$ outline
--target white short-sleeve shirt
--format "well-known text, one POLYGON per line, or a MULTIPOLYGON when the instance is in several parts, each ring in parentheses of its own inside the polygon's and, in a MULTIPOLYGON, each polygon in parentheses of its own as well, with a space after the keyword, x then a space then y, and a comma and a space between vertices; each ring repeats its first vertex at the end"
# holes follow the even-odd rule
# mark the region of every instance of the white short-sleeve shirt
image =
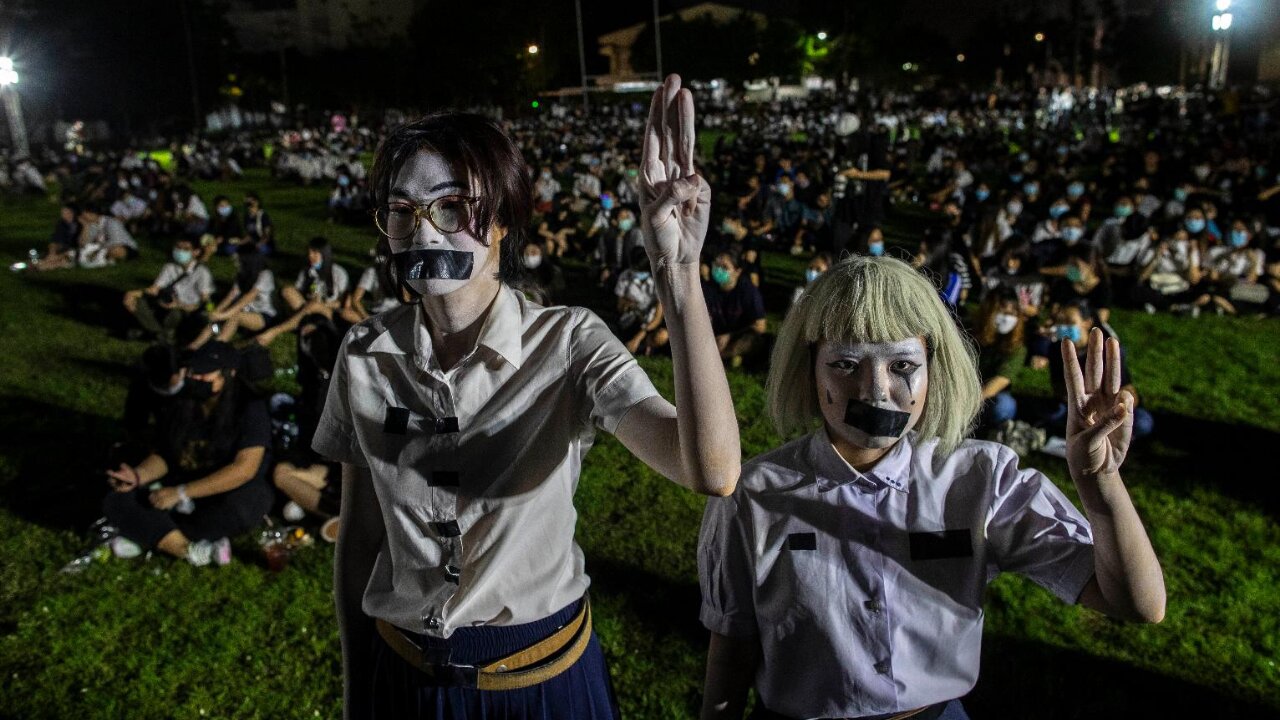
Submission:
POLYGON ((295 288, 306 297, 317 296, 326 302, 338 302, 347 291, 349 286, 349 277, 345 269, 339 264, 333 262, 332 269, 333 286, 329 287, 326 281, 319 272, 310 267, 303 268, 299 273, 295 282, 295 288))
POLYGON ((1014 451, 993 442, 967 441, 949 455, 938 455, 936 439, 921 442, 910 432, 867 474, 854 470, 834 449, 824 429, 747 462, 734 495, 709 499, 697 549, 704 626, 727 636, 758 635, 763 652, 754 683, 762 702, 771 710, 793 717, 856 717, 900 712, 960 697, 972 689, 978 677, 985 587, 1003 570, 1022 574, 1073 604, 1095 572, 1090 524, 1053 483, 1038 471, 1018 468, 1014 451))
POLYGON ((381 283, 378 277, 378 268, 370 267, 363 272, 357 287, 364 290, 362 301, 365 308, 369 314, 377 314, 392 309, 401 305, 400 301, 392 295, 383 292, 381 283))
POLYGON ((539 307, 503 285, 481 329, 476 348, 445 373, 433 353, 420 302, 400 307, 356 324, 344 340, 312 447, 323 456, 369 468, 386 530, 363 600, 364 613, 412 631, 447 637, 459 626, 521 624, 544 618, 582 597, 588 586, 582 553, 574 540, 576 512, 572 503, 583 461, 598 428, 613 433, 631 407, 657 393, 646 374, 598 317, 583 308, 539 307))
POLYGON ((209 269, 203 263, 197 263, 188 271, 173 261, 164 265, 153 283, 153 287, 172 289, 176 302, 182 305, 198 305, 215 292, 214 279, 209 269))
POLYGON ((274 317, 276 313, 273 298, 275 287, 274 274, 268 269, 264 269, 259 274, 253 287, 257 292, 254 298, 245 306, 244 311, 257 313, 266 316, 274 317))

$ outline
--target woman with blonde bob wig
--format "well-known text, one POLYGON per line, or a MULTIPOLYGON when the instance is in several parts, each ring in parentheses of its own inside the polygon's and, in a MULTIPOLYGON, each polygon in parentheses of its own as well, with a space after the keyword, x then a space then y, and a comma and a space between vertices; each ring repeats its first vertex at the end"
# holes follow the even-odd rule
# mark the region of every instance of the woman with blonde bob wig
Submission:
POLYGON ((1119 344, 1094 337, 1083 374, 1070 341, 1062 343, 1069 400, 1068 466, 1085 511, 1081 513, 1048 478, 1036 470, 1019 468, 1017 454, 1001 444, 966 439, 980 410, 981 388, 973 350, 928 280, 906 264, 893 258, 855 256, 836 265, 804 291, 781 327, 768 380, 769 413, 783 437, 802 436, 745 464, 735 493, 709 501, 698 547, 703 622, 711 632, 702 718, 742 718, 748 689, 754 685, 759 700, 752 718, 874 717, 967 718, 958 699, 972 689, 978 676, 985 586, 1003 570, 1021 573, 1060 597, 1118 618, 1157 623, 1164 614, 1165 594, 1161 568, 1118 472, 1132 435, 1133 401, 1119 384, 1119 344))

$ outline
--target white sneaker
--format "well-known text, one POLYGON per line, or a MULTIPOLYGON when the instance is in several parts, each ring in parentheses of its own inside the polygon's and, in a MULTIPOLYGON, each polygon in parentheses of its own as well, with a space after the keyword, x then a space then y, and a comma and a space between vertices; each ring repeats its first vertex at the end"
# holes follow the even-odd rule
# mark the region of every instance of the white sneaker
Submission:
POLYGON ((186 559, 194 566, 201 567, 214 563, 218 566, 224 566, 231 562, 231 547, 229 539, 224 537, 215 541, 201 540, 190 542, 186 559))
POLYGON ((1153 304, 1149 303, 1144 303, 1143 307, 1144 311, 1148 314, 1154 314, 1157 312, 1157 308, 1153 304))
POLYGON ((142 554, 143 550, 138 544, 122 536, 116 536, 109 543, 112 554, 116 557, 123 559, 130 559, 135 558, 142 554))
POLYGON ((1060 437, 1050 437, 1040 449, 1040 452, 1053 456, 1066 459, 1066 451, 1067 447, 1065 439, 1060 437))
POLYGON ((304 509, 297 503, 291 500, 284 507, 282 513, 285 520, 291 522, 298 522, 304 519, 306 514, 304 509))

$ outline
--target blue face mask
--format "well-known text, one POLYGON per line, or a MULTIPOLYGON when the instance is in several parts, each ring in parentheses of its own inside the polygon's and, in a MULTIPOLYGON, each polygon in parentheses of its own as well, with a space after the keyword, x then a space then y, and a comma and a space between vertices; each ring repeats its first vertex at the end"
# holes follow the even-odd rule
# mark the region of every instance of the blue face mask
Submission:
POLYGON ((1010 173, 1010 178, 1013 183, 1020 183, 1024 176, 1021 172, 1010 173))
POLYGON ((1062 238, 1069 244, 1074 244, 1083 238, 1083 229, 1079 227, 1067 227, 1062 230, 1062 238))
POLYGON ((317 271, 321 270, 323 266, 323 260, 311 264, 310 267, 312 270, 317 271))
POLYGON ((722 267, 713 267, 711 271, 712 280, 718 285, 722 286, 727 284, 732 280, 732 272, 722 267))
POLYGON ((1247 232, 1243 230, 1235 230, 1233 229, 1230 234, 1230 243, 1233 247, 1238 248, 1244 247, 1247 243, 1249 238, 1247 232))
POLYGON ((1082 183, 1074 182, 1068 185, 1067 192, 1068 196, 1073 199, 1077 199, 1083 195, 1085 189, 1082 183))
POLYGON ((1057 341, 1070 340, 1074 343, 1079 343, 1081 337, 1081 333, 1079 327, 1075 325, 1067 325, 1061 324, 1055 326, 1054 330, 1057 341))
POLYGON ((979 188, 981 189, 976 190, 975 195, 976 199, 980 202, 985 201, 990 197, 990 190, 983 188, 979 188))
POLYGON ((232 213, 234 209, 230 206, 222 206, 217 209, 218 214, 222 217, 229 217, 232 213))
POLYGON ((1038 194, 1039 187, 1037 183, 1032 182, 1028 182, 1023 185, 1023 190, 1026 195, 1030 196, 1034 196, 1038 194))
POLYGON ((638 271, 633 274, 635 279, 639 281, 643 281, 647 280, 650 276, 650 272, 646 271, 638 271))
POLYGON ((338 185, 342 187, 347 187, 350 183, 350 178, 346 176, 338 176, 337 181, 338 185))
POLYGON ((871 241, 868 246, 868 252, 873 256, 882 256, 884 252, 884 245, 883 241, 871 241))
POLYGON ((1173 197, 1176 201, 1181 202, 1185 202, 1188 196, 1187 189, 1179 187, 1173 190, 1173 197))
POLYGON ((1121 219, 1129 217, 1133 211, 1133 207, 1129 205, 1118 205, 1114 207, 1114 213, 1116 217, 1121 219))
POLYGON ((1050 216, 1054 219, 1058 219, 1067 213, 1069 206, 1056 204, 1050 207, 1049 212, 1050 216))
POLYGON ((735 228, 728 220, 722 222, 720 230, 722 234, 731 235, 735 233, 735 228))
POLYGON ((607 211, 612 209, 614 206, 614 201, 612 197, 606 195, 602 195, 600 199, 602 208, 607 211))
POLYGON ((1195 234, 1202 232, 1205 228, 1207 222, 1203 219, 1197 218, 1187 218, 1184 223, 1186 228, 1190 233, 1195 234))
POLYGON ((173 260, 181 265, 187 265, 193 260, 193 253, 191 250, 179 249, 175 249, 172 253, 173 260))
POLYGON ((808 268, 805 273, 806 283, 812 283, 821 275, 821 271, 813 268, 808 268))
POLYGON ((790 193, 791 188, 790 184, 786 183, 778 183, 776 187, 779 194, 785 196, 790 193))

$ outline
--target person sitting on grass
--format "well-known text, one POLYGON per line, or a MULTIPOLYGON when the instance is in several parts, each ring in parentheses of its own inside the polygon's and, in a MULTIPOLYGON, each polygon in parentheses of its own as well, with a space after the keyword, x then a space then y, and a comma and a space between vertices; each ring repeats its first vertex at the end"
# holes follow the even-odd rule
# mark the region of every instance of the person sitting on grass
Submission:
MULTIPOLYGON (((173 243, 172 262, 166 263, 151 285, 146 288, 126 291, 123 298, 124 307, 144 330, 153 334, 163 342, 173 344, 178 342, 179 329, 188 327, 197 319, 203 327, 203 318, 196 315, 208 304, 215 289, 213 277, 208 268, 196 259, 191 240, 180 238, 173 243)), ((186 342, 190 342, 198 334, 198 330, 190 335, 182 333, 186 342)))
POLYGON ((394 288, 390 288, 387 281, 377 269, 385 261, 384 257, 376 257, 376 263, 364 271, 356 287, 346 299, 341 312, 342 320, 353 325, 369 317, 397 307, 401 304, 394 288))
POLYGON ((272 482, 289 500, 284 509, 284 518, 290 522, 299 522, 309 513, 326 518, 320 529, 320 537, 328 542, 336 542, 339 523, 341 492, 341 464, 328 462, 310 447, 324 406, 341 336, 333 324, 313 316, 318 321, 305 323, 299 328, 298 359, 298 380, 300 391, 295 405, 298 424, 298 437, 273 471, 272 482))
POLYGON ((990 292, 984 299, 974 319, 972 332, 977 345, 979 371, 982 382, 982 398, 984 406, 980 419, 980 427, 987 429, 997 428, 1017 415, 1017 402, 1010 392, 1013 378, 1021 366, 1025 364, 1026 348, 1023 335, 1027 317, 1022 313, 1018 293, 1012 287, 1004 286, 990 292))
POLYGON ((897 259, 855 257, 836 265, 803 295, 780 329, 766 387, 770 415, 781 434, 807 434, 745 464, 734 494, 708 500, 697 546, 703 623, 711 632, 701 718, 742 718, 749 687, 757 689, 755 718, 918 717, 958 720, 968 718, 959 700, 978 682, 986 587, 1002 570, 1021 573, 1059 597, 1120 619, 1159 623, 1166 609, 1161 567, 1119 473, 1132 438, 1132 398, 1121 390, 1119 345, 1094 329, 1083 375, 1072 343, 1062 343, 1063 381, 1068 389, 1068 468, 1084 508, 1083 515, 1050 479, 1035 469, 1020 468, 1017 453, 1002 444, 964 439, 981 409, 981 390, 971 348, 930 281, 897 259))
POLYGON ((226 255, 234 254, 237 246, 244 240, 245 230, 229 198, 223 194, 214 198, 214 213, 209 222, 207 233, 213 236, 217 246, 217 252, 226 255))
POLYGON ((106 473, 112 490, 103 501, 103 512, 110 524, 119 529, 121 537, 112 546, 119 556, 135 556, 143 549, 154 549, 197 565, 225 565, 231 560, 229 538, 256 527, 273 502, 273 493, 266 480, 271 436, 270 419, 265 402, 245 391, 236 378, 241 356, 228 344, 212 340, 197 350, 189 360, 182 394, 171 410, 165 430, 153 451, 137 465, 123 463, 106 473))
POLYGON ((276 314, 273 298, 275 287, 274 275, 266 266, 266 256, 261 253, 258 246, 251 243, 243 243, 235 247, 237 253, 232 257, 236 267, 236 275, 232 287, 208 316, 209 324, 201 335, 192 345, 198 347, 215 335, 224 342, 230 342, 240 328, 253 332, 259 332, 272 322, 276 314))
MULTIPOLYGON (((1100 342, 1114 337, 1109 328, 1099 320, 1087 300, 1078 299, 1056 308, 1053 317, 1053 333, 1057 341, 1069 340, 1076 349, 1079 361, 1083 361, 1096 339, 1100 342)), ((1054 352, 1049 355, 1049 369, 1056 405, 1039 423, 1050 435, 1062 438, 1069 431, 1070 389, 1063 377, 1064 360, 1062 354, 1054 352)), ((1116 371, 1121 390, 1128 396, 1132 423, 1132 438, 1136 440, 1150 435, 1154 428, 1154 421, 1150 412, 1139 405, 1139 396, 1130 376, 1126 353, 1117 350, 1116 371)), ((1063 447, 1061 443, 1054 443, 1049 446, 1063 447)))
POLYGON ((1207 290, 1194 301, 1195 308, 1203 308, 1212 305, 1218 314, 1237 315, 1237 303, 1259 308, 1266 304, 1269 294, 1268 286, 1260 282, 1265 273, 1265 254, 1263 250, 1251 246, 1252 234, 1247 223, 1242 219, 1235 219, 1227 236, 1227 244, 1210 248, 1205 265, 1208 271, 1207 290))
POLYGON ((75 262, 75 254, 78 249, 81 230, 78 205, 68 201, 61 206, 58 220, 51 235, 45 256, 36 263, 35 268, 39 270, 46 270, 72 266, 75 262))
POLYGON ((244 200, 246 208, 244 220, 245 240, 257 246, 261 253, 269 255, 274 253, 274 226, 268 213, 263 208, 261 199, 258 193, 253 191, 245 193, 244 200))
POLYGON ((647 253, 643 246, 631 249, 630 267, 619 275, 615 289, 619 319, 620 338, 629 352, 649 355, 665 346, 669 340, 668 334, 663 325, 662 308, 647 253))
POLYGON ((753 358, 764 350, 767 325, 763 297, 757 287, 751 283, 741 267, 740 251, 732 246, 715 255, 710 270, 710 279, 702 283, 703 293, 722 360, 738 368, 748 359, 753 358))
POLYGON ((81 234, 78 243, 77 262, 81 268, 98 268, 138 257, 138 244, 120 220, 105 213, 96 205, 88 204, 82 209, 80 214, 81 234))
POLYGON ((307 253, 307 266, 300 270, 295 285, 282 288, 281 296, 292 314, 281 323, 260 333, 255 340, 264 346, 269 346, 279 335, 295 331, 304 318, 315 313, 330 319, 341 308, 348 289, 349 278, 345 269, 334 261, 332 246, 326 238, 317 236, 310 241, 307 253))

